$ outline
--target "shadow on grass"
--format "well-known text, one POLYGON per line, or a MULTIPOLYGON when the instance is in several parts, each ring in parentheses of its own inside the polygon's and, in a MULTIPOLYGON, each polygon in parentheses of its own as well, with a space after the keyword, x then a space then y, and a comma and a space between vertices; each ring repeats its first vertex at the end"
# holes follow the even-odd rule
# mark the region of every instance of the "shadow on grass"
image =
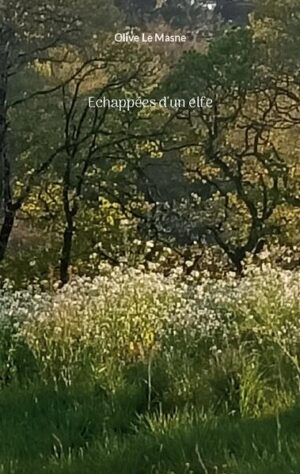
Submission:
POLYGON ((144 414, 144 401, 137 389, 127 387, 124 391, 109 397, 100 388, 57 392, 50 390, 26 390, 6 389, 0 395, 0 474, 7 474, 148 474, 300 474, 300 407, 276 417, 257 420, 243 420, 231 418, 211 418, 195 411, 179 412, 172 416, 144 414))

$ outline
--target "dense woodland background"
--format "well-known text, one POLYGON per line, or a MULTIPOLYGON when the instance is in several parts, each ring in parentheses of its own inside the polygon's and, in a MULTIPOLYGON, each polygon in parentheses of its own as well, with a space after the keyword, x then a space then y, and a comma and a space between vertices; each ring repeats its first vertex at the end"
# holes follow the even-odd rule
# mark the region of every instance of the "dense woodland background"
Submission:
POLYGON ((95 272, 99 261, 108 260, 112 264, 161 261, 166 271, 174 265, 192 261, 191 269, 217 271, 230 268, 242 273, 243 263, 251 256, 259 256, 264 249, 283 264, 298 265, 299 218, 299 6, 297 1, 264 1, 256 3, 230 1, 216 2, 173 0, 159 2, 154 0, 74 1, 26 2, 26 6, 12 0, 1 5, 0 66, 0 112, 1 220, 0 243, 1 275, 15 280, 19 284, 36 277, 44 280, 59 279, 65 283, 71 274, 95 272), (89 95, 116 98, 169 96, 183 98, 205 95, 215 100, 213 110, 133 110, 128 113, 111 109, 88 110, 89 95), (130 29, 145 31, 185 32, 190 40, 184 45, 145 45, 115 44, 113 33, 130 29), (152 242, 151 253, 145 245, 148 240, 152 242))

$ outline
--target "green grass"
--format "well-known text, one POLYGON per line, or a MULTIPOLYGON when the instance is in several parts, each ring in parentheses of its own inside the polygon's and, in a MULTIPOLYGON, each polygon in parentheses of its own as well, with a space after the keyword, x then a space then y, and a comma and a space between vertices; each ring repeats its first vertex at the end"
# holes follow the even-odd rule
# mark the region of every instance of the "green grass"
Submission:
POLYGON ((186 284, 154 274, 116 270, 114 274, 91 281, 76 280, 61 293, 45 294, 36 289, 18 293, 8 288, 0 294, 0 474, 300 474, 300 407, 298 403, 300 382, 300 274, 267 269, 240 280, 208 281, 202 288, 197 282, 186 284))
POLYGON ((158 411, 147 413, 142 393, 135 387, 127 387, 126 391, 109 395, 99 388, 55 391, 48 389, 21 389, 12 388, 3 390, 0 396, 0 474, 58 474, 149 474, 153 473, 168 474, 198 473, 202 474, 295 474, 300 472, 300 407, 277 416, 254 420, 246 420, 230 417, 217 417, 204 413, 200 410, 183 409, 172 414, 164 414, 158 411))

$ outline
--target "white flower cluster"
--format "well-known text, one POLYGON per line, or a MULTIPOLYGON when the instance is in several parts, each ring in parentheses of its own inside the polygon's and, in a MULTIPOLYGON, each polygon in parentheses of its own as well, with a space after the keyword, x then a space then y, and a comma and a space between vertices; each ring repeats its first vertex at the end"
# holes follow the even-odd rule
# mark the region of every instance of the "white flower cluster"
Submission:
POLYGON ((62 290, 46 293, 32 287, 22 291, 14 291, 7 283, 0 293, 0 347, 8 333, 12 334, 12 341, 20 341, 32 354, 41 377, 57 381, 61 378, 69 385, 81 372, 90 373, 96 376, 106 370, 108 364, 114 363, 120 366, 135 360, 148 358, 166 351, 181 353, 198 347, 204 342, 213 351, 219 352, 233 344, 242 344, 246 337, 258 344, 263 342, 275 344, 296 361, 300 343, 300 274, 266 267, 261 270, 251 269, 244 278, 239 279, 229 274, 226 279, 215 280, 208 278, 201 281, 193 280, 185 281, 179 271, 167 277, 154 271, 147 271, 143 268, 115 268, 106 266, 96 278, 76 278, 62 290))

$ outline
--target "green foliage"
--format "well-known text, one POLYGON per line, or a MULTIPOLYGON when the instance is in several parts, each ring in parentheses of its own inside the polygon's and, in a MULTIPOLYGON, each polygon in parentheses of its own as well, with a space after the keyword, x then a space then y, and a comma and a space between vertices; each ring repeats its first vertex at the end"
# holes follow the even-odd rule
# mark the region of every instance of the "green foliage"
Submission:
POLYGON ((255 48, 253 42, 251 31, 246 29, 239 29, 237 30, 230 30, 220 37, 218 37, 211 43, 207 53, 200 53, 196 51, 187 52, 181 59, 172 73, 167 84, 167 91, 178 97, 183 95, 187 98, 195 97, 204 93, 218 103, 222 101, 222 97, 226 96, 235 87, 240 94, 247 90, 254 80, 253 62, 255 55, 255 48))
MULTIPOLYGON (((267 243, 275 242, 292 247, 296 240, 290 229, 297 225, 299 204, 298 198, 299 178, 298 154, 299 150, 299 119, 298 112, 292 113, 299 107, 299 89, 297 65, 299 54, 294 50, 294 70, 289 62, 278 58, 277 40, 280 44, 291 38, 290 18, 288 9, 282 11, 282 21, 287 29, 278 35, 277 23, 270 22, 267 15, 246 28, 230 29, 211 43, 207 53, 189 52, 183 56, 164 83, 164 90, 173 96, 183 95, 188 101, 188 97, 203 96, 213 99, 213 107, 194 109, 188 105, 181 109, 178 117, 181 129, 185 119, 186 147, 182 154, 187 174, 192 181, 209 187, 208 195, 200 192, 197 200, 189 199, 185 210, 178 205, 179 212, 191 221, 198 217, 198 232, 205 235, 207 240, 219 246, 237 270, 242 272, 242 263, 249 253, 258 254, 267 243), (285 216, 284 223, 280 217, 282 211, 285 216), (297 151, 293 152, 292 141, 297 151)), ((173 141, 178 141, 176 128, 173 141)))

